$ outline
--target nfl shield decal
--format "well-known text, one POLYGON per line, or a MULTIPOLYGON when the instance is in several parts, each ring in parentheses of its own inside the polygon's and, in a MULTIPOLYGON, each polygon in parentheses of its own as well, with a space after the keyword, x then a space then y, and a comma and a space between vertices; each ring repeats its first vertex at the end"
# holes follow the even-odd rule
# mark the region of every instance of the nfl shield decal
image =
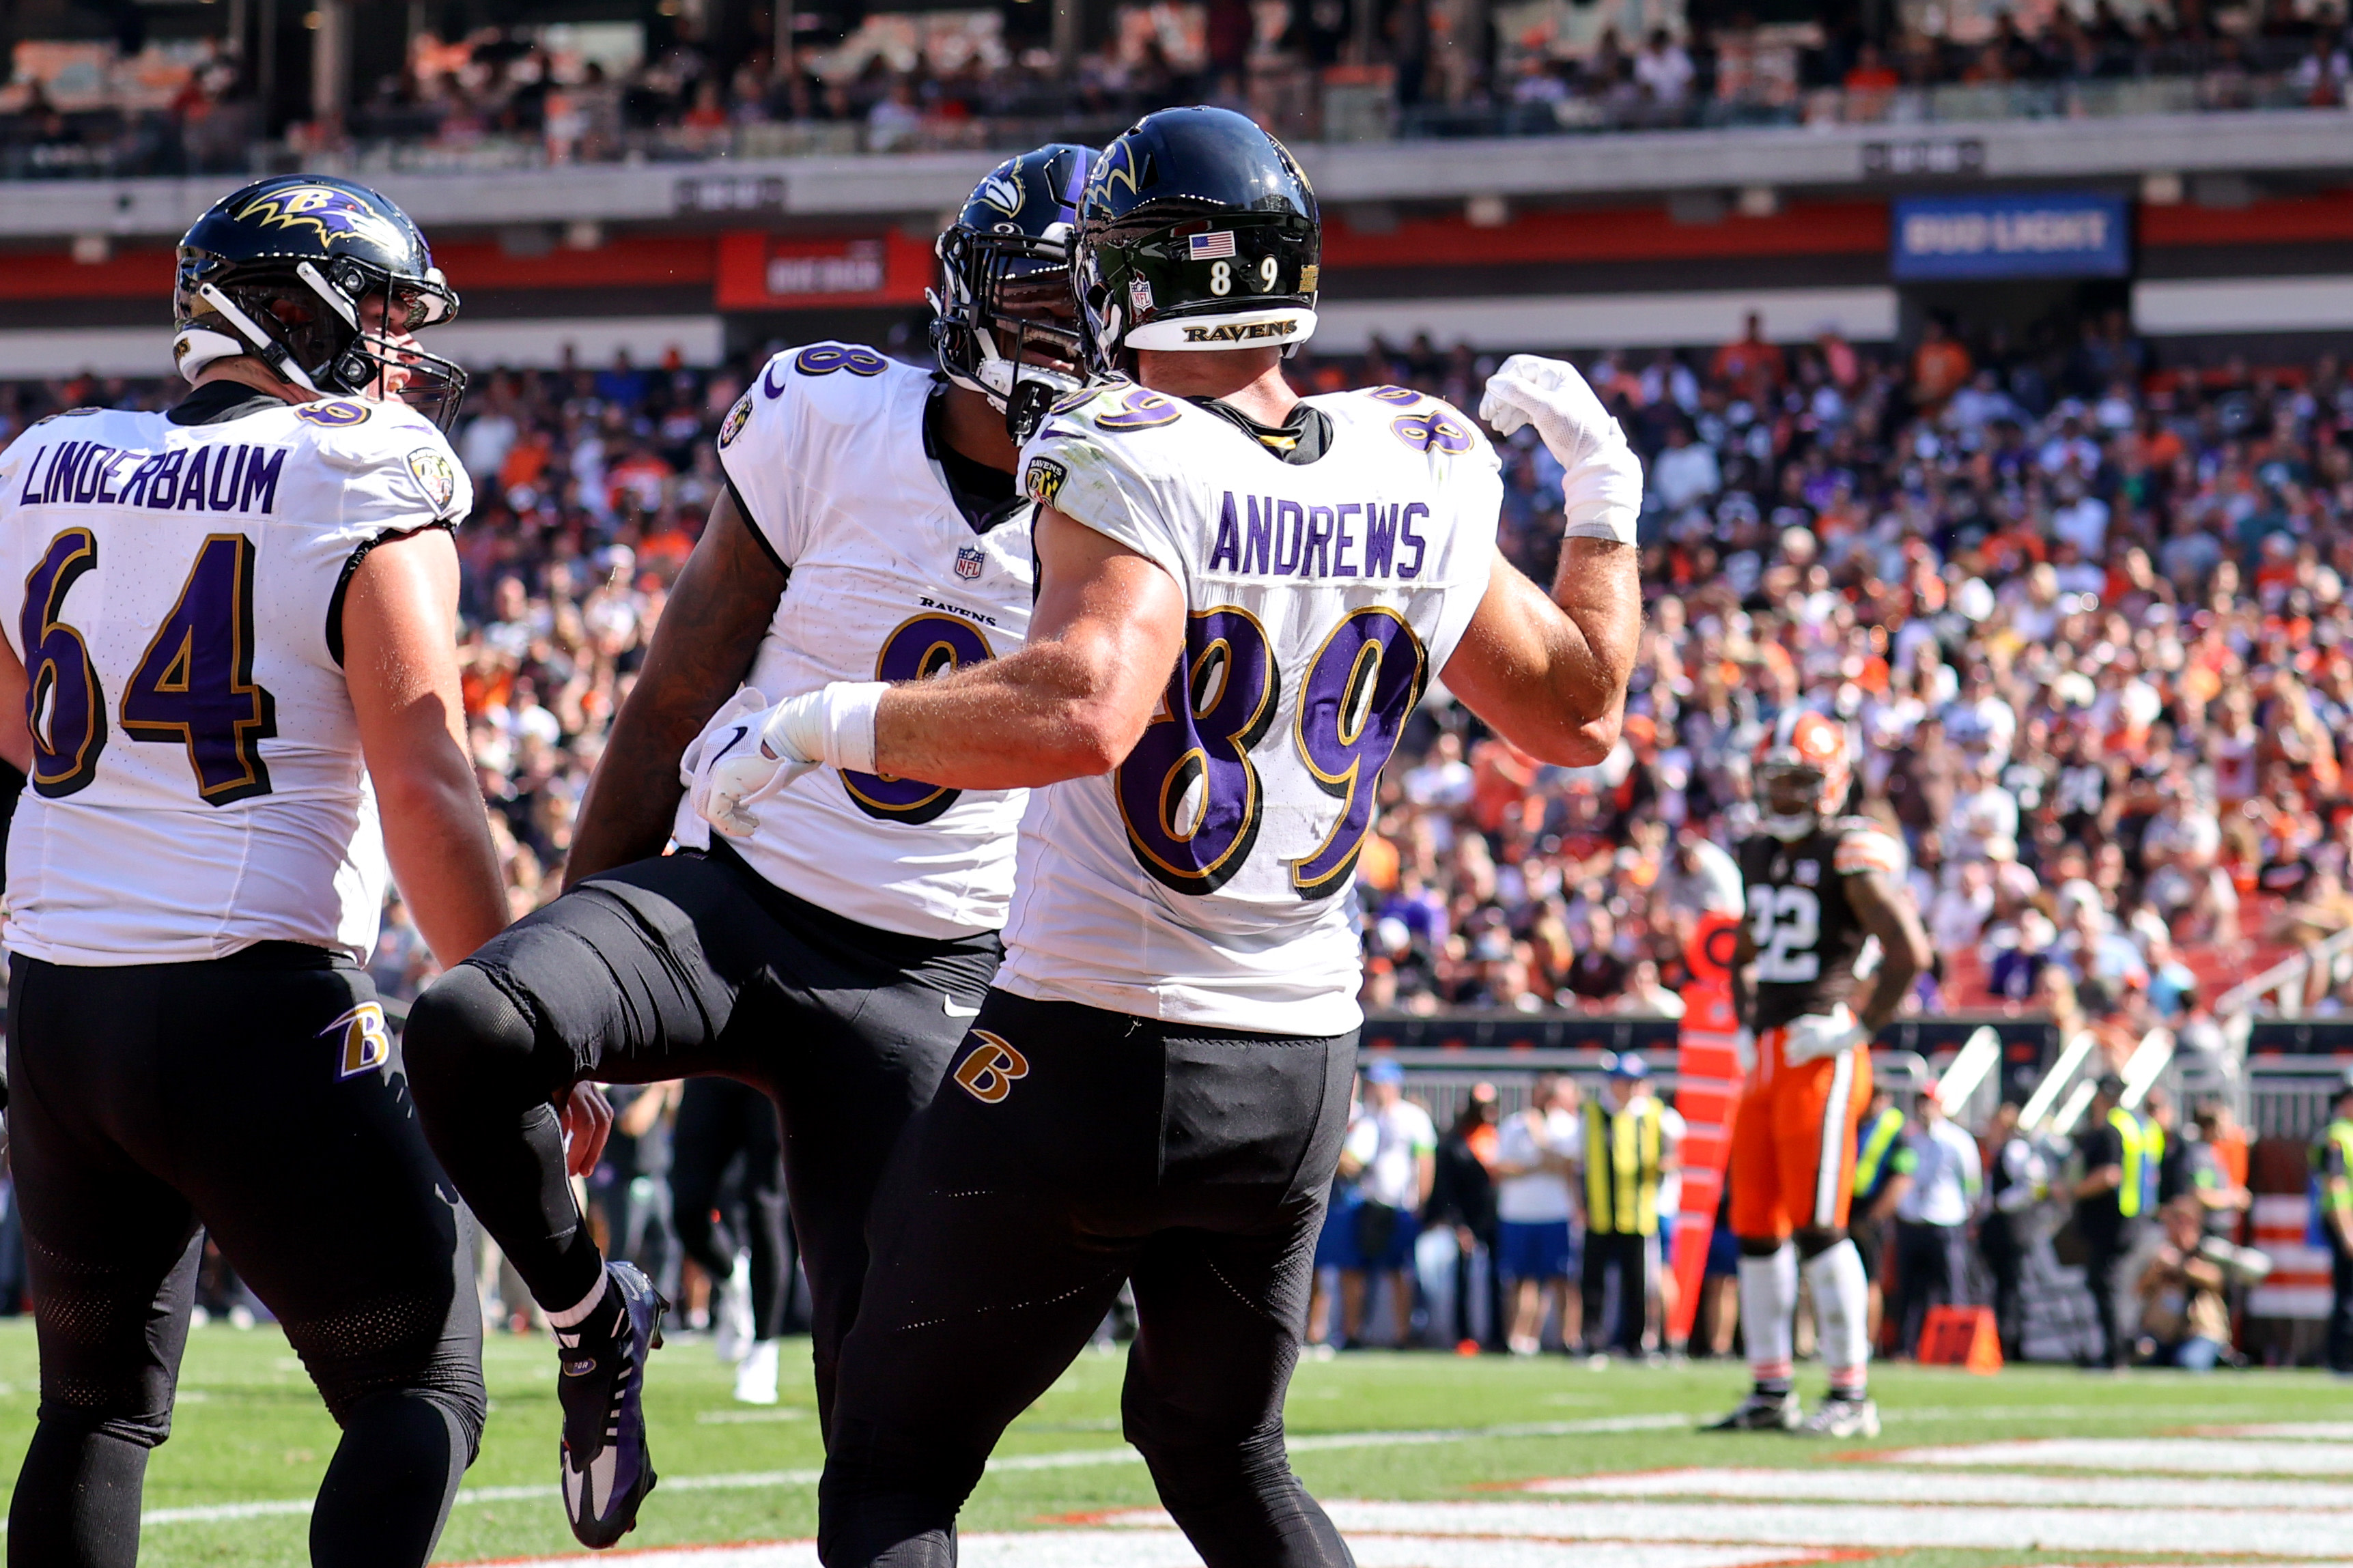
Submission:
POLYGON ((958 577, 969 580, 977 579, 982 574, 986 562, 985 552, 976 544, 959 547, 955 556, 955 570, 958 577))

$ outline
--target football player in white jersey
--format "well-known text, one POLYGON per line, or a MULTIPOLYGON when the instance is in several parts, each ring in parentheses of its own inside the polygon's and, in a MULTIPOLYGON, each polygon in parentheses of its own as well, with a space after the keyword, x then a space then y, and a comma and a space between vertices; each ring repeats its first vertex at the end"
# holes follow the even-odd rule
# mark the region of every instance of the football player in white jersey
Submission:
POLYGON ((505 923, 502 885, 466 743, 454 641, 459 567, 450 531, 471 506, 468 483, 440 429, 462 395, 463 373, 417 348, 413 334, 457 308, 409 218, 378 194, 340 180, 289 175, 246 186, 200 216, 178 250, 176 363, 195 389, 166 415, 84 409, 42 421, 0 456, 0 581, 25 585, 5 617, 0 751, 29 774, 7 855, 11 1160, 24 1220, 41 1358, 40 1416, 10 1505, 11 1563, 127 1565, 136 1561, 146 1455, 167 1436, 204 1229, 276 1316, 343 1432, 310 1519, 313 1563, 416 1566, 427 1561, 484 1421, 479 1311, 458 1216, 409 1107, 399 1052, 366 974, 389 870, 438 956, 455 963, 505 923))
MULTIPOLYGON (((860 1305, 869 1200, 902 1125, 929 1098, 998 964, 1021 791, 943 788, 868 768, 828 770, 715 837, 681 787, 746 745, 765 697, 843 680, 913 679, 1004 657, 1021 647, 1032 601, 1031 512, 1012 482, 1020 429, 1074 383, 1079 353, 1065 244, 1092 153, 1055 144, 1006 162, 983 181, 942 241, 936 372, 830 342, 777 354, 724 420, 717 442, 728 488, 680 579, 584 804, 564 894, 438 981, 411 1013, 406 1040, 427 1132, 451 1177, 556 1325, 563 1354, 564 1495, 578 1539, 607 1546, 628 1531, 653 1479, 638 1394, 662 1306, 638 1270, 603 1258, 573 1200, 550 1098, 579 1079, 640 1081, 722 1073, 768 1091, 782 1113, 787 1193, 813 1299, 813 1351, 821 1422, 830 1415, 839 1346, 860 1305)), ((756 1331, 773 1337, 782 1300, 756 1331)))
POLYGON ((722 764, 703 795, 713 818, 776 810, 817 762, 976 789, 1030 787, 1004 966, 939 1092, 902 1138, 876 1203, 865 1300, 844 1352, 821 1496, 820 1552, 831 1568, 951 1563, 956 1514, 1005 1425, 1054 1381, 1130 1279, 1139 1311, 1124 1417, 1167 1507, 1211 1568, 1345 1563, 1345 1547, 1287 1467, 1281 1407, 1303 1321, 1314 1244, 1345 1131, 1359 1015, 1352 875, 1374 815, 1377 777, 1432 678, 1528 752, 1558 764, 1597 763, 1615 742, 1640 622, 1632 535, 1641 470, 1616 426, 1567 365, 1513 361, 1488 402, 1509 428, 1533 416, 1569 470, 1570 529, 1553 602, 1495 552, 1499 463, 1469 417, 1403 387, 1298 398, 1281 374, 1284 349, 1313 331, 1320 232, 1313 194, 1288 153, 1245 118, 1219 109, 1152 114, 1108 147, 1087 189, 1074 264, 1092 363, 1134 374, 1062 401, 1023 451, 1025 489, 1039 500, 1039 600, 1022 654, 930 682, 836 684, 789 699, 756 721, 762 745, 722 764))

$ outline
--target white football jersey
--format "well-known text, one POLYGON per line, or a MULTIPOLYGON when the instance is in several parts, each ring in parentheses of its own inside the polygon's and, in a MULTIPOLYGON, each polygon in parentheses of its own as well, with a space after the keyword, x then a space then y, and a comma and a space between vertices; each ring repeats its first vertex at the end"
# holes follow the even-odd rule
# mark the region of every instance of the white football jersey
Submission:
POLYGON ((1360 960, 1352 893, 1357 854, 1375 820, 1377 780, 1427 684, 1451 655, 1488 585, 1502 489, 1497 458, 1472 422, 1438 400, 1395 386, 1310 398, 1332 421, 1330 447, 1312 464, 1288 464, 1228 419, 1182 400, 1119 382, 1067 398, 1023 450, 1027 492, 1163 566, 1183 588, 1189 614, 1184 657, 1143 737, 1118 770, 1042 790, 1022 826, 1017 891, 998 984, 1024 997, 1069 1000, 1149 1017, 1271 1033, 1328 1037, 1357 1026, 1360 960))
MULTIPOLYGON (((1031 504, 1021 500, 985 533, 974 531, 926 446, 925 419, 935 376, 864 348, 828 342, 778 353, 726 417, 718 438, 719 458, 747 520, 790 577, 745 683, 774 702, 833 682, 910 679, 1013 652, 1023 645, 1032 601, 1031 504)), ((878 930, 945 940, 1001 928, 1012 887, 1015 835, 1027 791, 963 791, 822 766, 752 806, 759 824, 752 837, 728 841, 766 879, 798 897, 878 930)), ((680 844, 708 845, 710 826, 683 801, 673 829, 680 844)))
POLYGON ((0 619, 29 677, 36 765, 8 836, 6 947, 58 964, 102 966, 208 959, 275 939, 367 956, 375 942, 387 875, 376 810, 341 662, 342 590, 360 554, 382 540, 466 516, 471 486, 439 430, 405 405, 334 400, 268 408, 218 423, 178 426, 161 413, 86 410, 41 421, 0 455, 0 581, 23 587, 0 619))

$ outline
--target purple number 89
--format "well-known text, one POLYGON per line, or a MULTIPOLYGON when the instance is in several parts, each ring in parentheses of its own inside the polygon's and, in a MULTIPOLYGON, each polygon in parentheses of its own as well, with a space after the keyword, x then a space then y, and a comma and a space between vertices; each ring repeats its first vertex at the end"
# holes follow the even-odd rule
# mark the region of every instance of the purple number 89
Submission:
POLYGON ((1196 896, 1213 893, 1241 868, 1256 841, 1264 803, 1259 775, 1248 753, 1267 731, 1280 701, 1280 679, 1264 629, 1248 611, 1228 605, 1191 616, 1184 652, 1163 695, 1162 708, 1115 773, 1115 792, 1134 853, 1145 872, 1176 892, 1196 896))
POLYGON ((1349 614, 1329 635, 1311 663, 1301 693, 1294 736, 1299 752, 1318 786, 1345 802, 1339 819, 1318 848, 1291 865, 1292 886, 1304 900, 1327 896, 1344 884, 1356 863, 1375 811, 1377 776, 1398 746, 1405 721, 1419 700, 1426 679, 1426 653, 1408 621, 1388 608, 1370 605, 1349 614))
MULTIPOLYGON (((1250 752, 1262 740, 1281 702, 1282 679, 1261 625, 1245 610, 1227 605, 1191 616, 1184 656, 1173 672, 1159 712, 1115 775, 1116 794, 1134 854, 1147 874, 1176 891, 1198 897, 1217 891, 1242 868, 1256 843, 1264 809, 1262 784, 1250 752)), ((1327 897, 1345 885, 1373 818, 1377 774, 1389 759, 1426 682, 1426 654, 1408 621, 1391 610, 1373 605, 1348 614, 1326 637, 1306 670, 1293 736, 1298 753, 1321 790, 1344 801, 1339 818, 1319 847, 1290 866, 1292 886, 1303 900, 1327 897)))

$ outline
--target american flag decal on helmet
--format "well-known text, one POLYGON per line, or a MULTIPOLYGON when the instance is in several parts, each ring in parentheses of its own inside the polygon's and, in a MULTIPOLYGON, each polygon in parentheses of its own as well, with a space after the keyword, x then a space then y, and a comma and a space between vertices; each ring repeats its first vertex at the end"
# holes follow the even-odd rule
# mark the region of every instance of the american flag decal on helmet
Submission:
POLYGON ((1227 230, 1193 234, 1188 239, 1190 260, 1200 261, 1234 258, 1236 254, 1234 231, 1227 230))

